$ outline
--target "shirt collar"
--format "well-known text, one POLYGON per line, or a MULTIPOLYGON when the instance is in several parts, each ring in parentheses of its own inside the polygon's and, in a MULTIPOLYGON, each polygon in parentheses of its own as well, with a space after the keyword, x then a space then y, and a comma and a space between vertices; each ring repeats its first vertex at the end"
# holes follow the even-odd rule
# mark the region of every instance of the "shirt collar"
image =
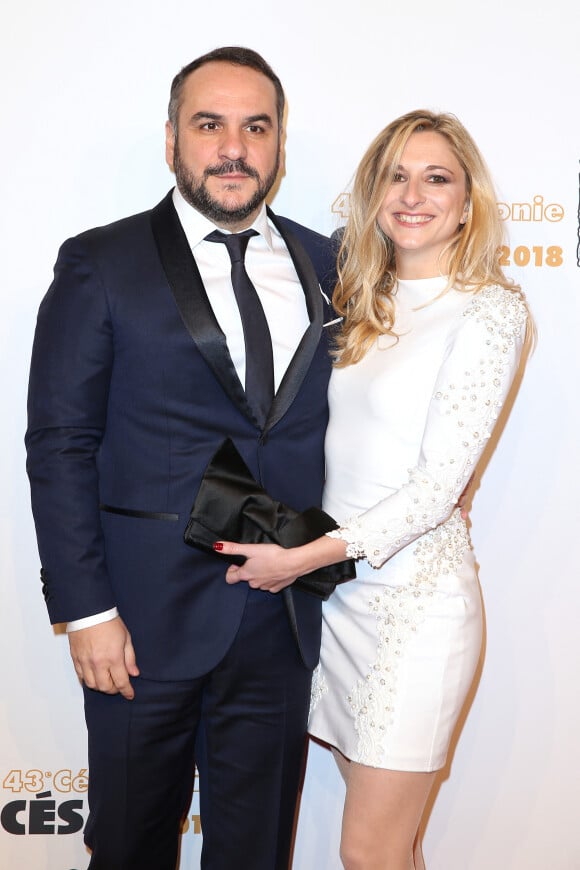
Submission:
MULTIPOLYGON (((173 191, 173 203, 192 251, 202 242, 209 233, 219 227, 190 205, 184 198, 176 186, 173 191)), ((269 249, 273 250, 272 230, 269 222, 265 203, 263 203, 260 211, 251 225, 264 239, 269 249)))

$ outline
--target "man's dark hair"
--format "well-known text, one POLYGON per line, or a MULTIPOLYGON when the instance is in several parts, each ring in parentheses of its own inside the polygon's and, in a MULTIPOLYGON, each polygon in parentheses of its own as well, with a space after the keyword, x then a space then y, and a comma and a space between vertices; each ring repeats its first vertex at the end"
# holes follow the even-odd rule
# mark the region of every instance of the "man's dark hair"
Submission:
POLYGON ((223 62, 251 68, 263 74, 273 83, 276 91, 276 101, 278 125, 281 130, 285 101, 285 97, 281 82, 270 66, 257 52, 243 47, 229 46, 218 48, 194 60, 182 68, 174 78, 171 86, 168 110, 168 117, 175 133, 177 133, 177 123, 182 91, 185 81, 192 72, 211 62, 223 62))

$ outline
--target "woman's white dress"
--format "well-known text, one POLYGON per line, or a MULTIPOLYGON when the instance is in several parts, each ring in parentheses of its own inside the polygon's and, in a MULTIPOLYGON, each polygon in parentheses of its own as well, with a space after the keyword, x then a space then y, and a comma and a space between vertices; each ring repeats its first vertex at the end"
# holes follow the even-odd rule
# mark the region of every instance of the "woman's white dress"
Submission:
POLYGON ((335 534, 348 542, 348 555, 357 557, 357 579, 339 586, 323 607, 322 657, 314 675, 309 733, 339 749, 349 759, 369 766, 410 771, 434 771, 444 765, 452 732, 470 686, 480 654, 482 618, 480 592, 470 540, 456 503, 474 470, 510 388, 519 363, 525 331, 526 306, 517 294, 492 285, 475 294, 452 290, 437 298, 446 285, 444 277, 398 282, 395 328, 400 340, 382 335, 359 364, 333 370, 329 389, 330 419, 326 441, 327 479, 323 508, 342 525, 335 534))

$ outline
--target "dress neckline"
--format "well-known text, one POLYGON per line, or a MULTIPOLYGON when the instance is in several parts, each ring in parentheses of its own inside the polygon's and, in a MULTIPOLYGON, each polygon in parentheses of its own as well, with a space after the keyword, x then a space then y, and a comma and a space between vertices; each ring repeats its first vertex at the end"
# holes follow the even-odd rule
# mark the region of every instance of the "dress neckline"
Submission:
POLYGON ((411 296, 423 303, 434 298, 447 288, 448 276, 436 276, 434 277, 415 279, 398 279, 397 284, 397 291, 396 295, 403 295, 407 298, 411 296))

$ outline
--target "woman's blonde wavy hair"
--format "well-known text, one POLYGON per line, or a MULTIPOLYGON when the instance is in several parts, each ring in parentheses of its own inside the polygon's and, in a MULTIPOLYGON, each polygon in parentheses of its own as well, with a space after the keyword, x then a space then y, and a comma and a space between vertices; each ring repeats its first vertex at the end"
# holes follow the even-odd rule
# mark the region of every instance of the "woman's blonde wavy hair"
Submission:
POLYGON ((335 365, 343 367, 358 362, 381 333, 393 335, 394 309, 392 294, 397 280, 394 245, 378 226, 377 218, 387 189, 400 165, 403 151, 411 135, 423 131, 432 131, 444 136, 465 173, 468 209, 466 222, 459 226, 442 253, 442 274, 449 275, 448 288, 479 290, 492 283, 521 294, 519 286, 505 276, 499 262, 499 250, 504 238, 493 182, 484 160, 471 136, 454 115, 416 109, 394 120, 374 140, 363 157, 356 174, 350 199, 350 212, 338 255, 338 281, 332 299, 338 313, 344 317, 343 327, 337 339, 335 365))

